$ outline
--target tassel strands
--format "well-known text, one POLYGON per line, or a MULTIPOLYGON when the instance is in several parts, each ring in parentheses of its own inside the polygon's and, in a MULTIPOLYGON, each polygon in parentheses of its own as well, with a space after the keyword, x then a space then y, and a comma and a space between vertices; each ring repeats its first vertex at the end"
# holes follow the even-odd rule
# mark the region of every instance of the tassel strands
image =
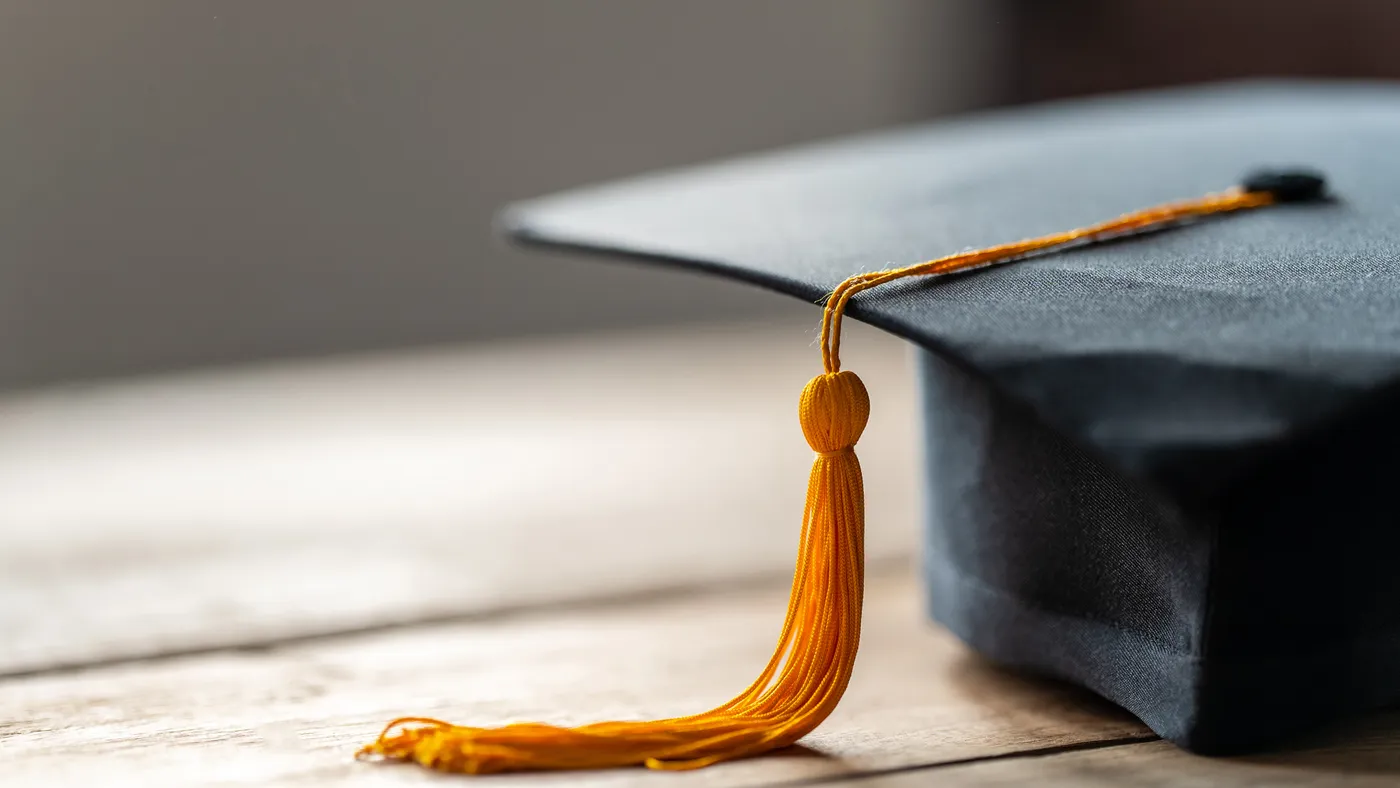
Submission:
POLYGON ((813 378, 802 394, 799 410, 803 432, 817 455, 810 475, 798 558, 788 609, 775 654, 756 680, 736 698, 703 714, 655 721, 607 722, 569 728, 529 723, 491 729, 460 726, 429 718, 402 718, 391 723, 378 740, 360 751, 359 756, 415 762, 442 771, 478 774, 526 770, 599 768, 638 765, 667 770, 692 769, 789 746, 818 726, 836 707, 850 680, 859 643, 864 581, 864 497, 860 467, 853 448, 869 417, 867 390, 854 373, 844 372, 813 378))

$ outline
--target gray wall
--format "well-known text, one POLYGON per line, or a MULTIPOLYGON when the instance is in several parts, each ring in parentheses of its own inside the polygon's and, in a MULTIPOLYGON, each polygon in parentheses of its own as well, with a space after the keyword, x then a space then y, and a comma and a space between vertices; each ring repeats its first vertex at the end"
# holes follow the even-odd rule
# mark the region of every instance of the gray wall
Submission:
POLYGON ((915 119, 985 102, 995 81, 997 21, 983 0, 225 0, 0 0, 0 387, 255 358, 768 312, 786 306, 773 297, 690 276, 508 250, 490 236, 490 215, 504 202, 580 183, 915 119))

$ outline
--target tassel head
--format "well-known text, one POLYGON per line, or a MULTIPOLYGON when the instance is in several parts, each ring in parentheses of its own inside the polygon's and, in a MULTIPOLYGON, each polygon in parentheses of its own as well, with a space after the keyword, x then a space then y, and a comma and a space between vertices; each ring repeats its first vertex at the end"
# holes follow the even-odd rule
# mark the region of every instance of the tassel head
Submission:
POLYGON ((846 451, 854 447, 868 422, 870 405, 868 393, 863 383, 854 372, 844 371, 821 374, 811 380, 801 394, 799 405, 799 418, 804 435, 810 447, 820 455, 846 451))

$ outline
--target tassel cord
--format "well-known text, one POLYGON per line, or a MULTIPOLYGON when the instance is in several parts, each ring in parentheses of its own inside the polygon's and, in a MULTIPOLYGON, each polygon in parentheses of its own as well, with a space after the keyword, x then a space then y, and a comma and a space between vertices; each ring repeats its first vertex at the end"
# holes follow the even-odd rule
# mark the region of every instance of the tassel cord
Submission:
POLYGON ((483 773, 551 769, 581 769, 639 765, 666 770, 694 769, 791 745, 821 724, 834 710, 850 682, 859 645, 864 591, 864 493, 861 469, 854 448, 869 417, 869 397, 858 376, 840 369, 841 322, 851 299, 863 291, 904 278, 950 274, 1118 236, 1151 231, 1204 216, 1273 204, 1275 193, 1238 187, 1215 195, 1146 209, 1089 227, 980 250, 967 251, 897 269, 854 275, 836 287, 825 302, 821 330, 823 373, 808 383, 799 400, 799 422, 815 456, 809 479, 797 557, 788 606, 774 653, 752 684, 728 702, 700 714, 653 721, 604 722, 570 728, 523 722, 494 728, 460 726, 429 717, 403 717, 388 724, 376 741, 359 750, 358 757, 414 762, 448 772, 483 773))

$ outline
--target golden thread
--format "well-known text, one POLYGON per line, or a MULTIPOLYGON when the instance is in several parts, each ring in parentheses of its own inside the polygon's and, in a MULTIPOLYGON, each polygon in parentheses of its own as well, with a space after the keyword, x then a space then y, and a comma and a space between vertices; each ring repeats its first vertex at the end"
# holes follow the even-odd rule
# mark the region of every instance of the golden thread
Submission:
POLYGON ((852 297, 867 289, 908 277, 950 274, 1021 259, 1030 255, 1072 246, 1089 244, 1121 236, 1157 230, 1196 218, 1273 204, 1277 200, 1271 192, 1249 191, 1236 187, 1224 192, 1139 210, 1102 223, 1068 231, 987 248, 962 252, 896 269, 855 275, 840 283, 826 299, 821 332, 824 370, 834 372, 840 370, 839 353, 842 317, 852 297))
POLYGON ((1271 204, 1272 193, 1236 190, 1142 210, 1093 226, 981 250, 960 253, 893 270, 852 276, 835 288, 825 303, 821 333, 824 372, 806 385, 799 400, 799 419, 804 435, 816 455, 809 479, 798 553, 787 612, 775 652, 755 682, 726 704, 696 715, 652 721, 604 722, 570 728, 524 722, 495 728, 466 727, 427 717, 404 717, 390 722, 375 742, 359 750, 357 757, 410 761, 442 771, 475 774, 530 770, 598 768, 643 765, 651 769, 684 770, 790 746, 825 720, 838 703, 851 677, 859 644, 864 582, 864 504, 862 475, 854 447, 869 418, 868 392, 855 373, 840 370, 841 319, 851 299, 864 290, 903 278, 951 273, 1009 261, 1061 247, 1162 228, 1188 219, 1271 204))

